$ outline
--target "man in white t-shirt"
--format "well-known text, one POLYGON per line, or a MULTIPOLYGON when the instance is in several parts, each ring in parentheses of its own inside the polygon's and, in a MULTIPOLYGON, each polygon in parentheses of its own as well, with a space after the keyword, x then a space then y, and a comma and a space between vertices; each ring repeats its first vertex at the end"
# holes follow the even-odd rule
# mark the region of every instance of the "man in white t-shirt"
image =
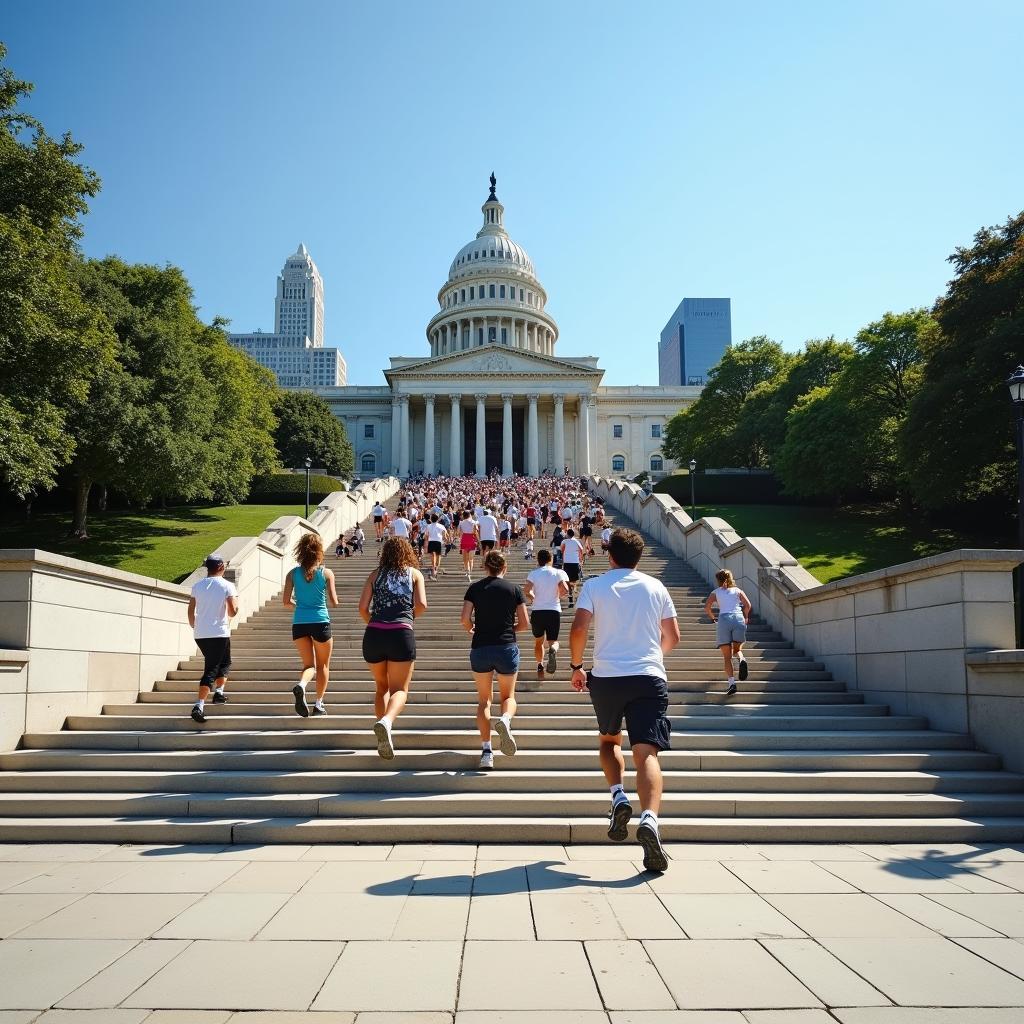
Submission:
POLYGON ((381 543, 383 538, 386 513, 386 508, 378 501, 373 508, 373 521, 375 529, 377 542, 381 543))
POLYGON ((662 791, 662 776, 657 754, 670 748, 671 723, 668 717, 668 692, 664 656, 678 645, 680 636, 675 607, 665 586, 655 578, 636 570, 645 543, 636 531, 619 528, 610 535, 608 555, 611 570, 584 583, 570 634, 572 687, 579 692, 589 689, 600 732, 600 762, 612 793, 609 838, 620 842, 628 838, 627 826, 633 810, 622 786, 624 762, 621 746, 622 717, 626 719, 642 812, 636 837, 644 850, 644 868, 656 872, 667 870, 667 859, 660 839, 658 821, 662 791), (592 671, 584 672, 584 651, 591 624, 596 628, 592 671))
POLYGON ((193 629, 196 643, 204 657, 204 670, 198 686, 197 700, 191 710, 191 718, 198 723, 206 723, 205 702, 213 689, 213 703, 220 704, 228 702, 224 691, 231 662, 230 637, 230 619, 238 613, 237 589, 233 583, 224 578, 226 566, 222 557, 212 553, 203 563, 208 575, 193 585, 188 607, 188 622, 193 629))
POLYGON ((396 537, 409 538, 412 530, 412 524, 410 520, 406 518, 403 510, 399 509, 396 516, 390 525, 392 535, 396 537))
POLYGON ((612 530, 610 526, 605 526, 601 533, 601 548, 603 552, 607 552, 612 533, 612 530))
POLYGON ((574 530, 569 529, 564 540, 560 546, 563 566, 569 581, 569 591, 568 596, 570 608, 574 602, 574 594, 576 583, 581 579, 582 566, 585 560, 585 550, 582 544, 575 536, 574 530))
POLYGON ((441 524, 437 515, 430 516, 430 522, 424 527, 427 540, 427 551, 431 561, 431 570, 430 579, 436 581, 441 556, 445 545, 449 540, 448 530, 441 524))
POLYGON ((546 649, 546 671, 553 675, 557 669, 556 653, 559 647, 561 599, 569 593, 569 579, 564 570, 553 568, 551 551, 546 548, 537 553, 538 568, 532 571, 523 585, 523 591, 531 605, 530 617, 534 641, 538 680, 543 680, 545 675, 545 645, 546 649))
POLYGON ((481 551, 484 555, 496 545, 498 537, 498 521, 488 507, 482 515, 478 517, 480 545, 481 551))

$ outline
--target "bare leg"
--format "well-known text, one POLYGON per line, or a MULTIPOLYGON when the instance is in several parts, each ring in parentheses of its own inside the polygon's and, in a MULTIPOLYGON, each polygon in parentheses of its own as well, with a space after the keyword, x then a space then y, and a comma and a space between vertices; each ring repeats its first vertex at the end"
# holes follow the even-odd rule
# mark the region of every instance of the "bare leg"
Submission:
POLYGON ((625 764, 621 746, 622 738, 621 733, 613 735, 601 734, 600 739, 599 755, 601 767, 609 787, 622 784, 625 764))
POLYGON ((385 663, 388 681, 387 685, 388 695, 386 710, 380 717, 386 718, 392 726, 397 718, 405 708, 415 662, 398 662, 390 661, 385 663))
POLYGON ((489 743, 491 736, 491 712, 490 708, 493 683, 493 672, 473 673, 474 679, 476 683, 478 700, 476 714, 476 721, 480 734, 483 743, 489 743))
POLYGON ((374 700, 375 718, 379 721, 384 715, 387 707, 388 697, 388 674, 386 662, 368 664, 375 683, 375 696, 374 700))
POLYGON ((544 660, 544 635, 534 639, 535 660, 538 664, 542 664, 544 660))
POLYGON ((723 657, 724 669, 727 679, 733 675, 732 654, 732 644, 724 644, 719 647, 723 657))
POLYGON ((515 689, 518 672, 510 675, 497 674, 501 703, 501 715, 511 720, 517 712, 517 703, 515 699, 515 689))
POLYGON ((302 670, 300 678, 301 683, 304 687, 316 676, 314 645, 312 639, 308 637, 303 637, 292 641, 302 661, 302 670))
POLYGON ((315 674, 316 680, 316 701, 322 701, 328 686, 331 654, 333 649, 333 638, 325 642, 314 642, 314 649, 316 664, 315 674))
POLYGON ((637 776, 637 788, 642 811, 651 811, 655 816, 659 814, 663 788, 663 782, 657 747, 650 744, 637 744, 631 749, 637 776))

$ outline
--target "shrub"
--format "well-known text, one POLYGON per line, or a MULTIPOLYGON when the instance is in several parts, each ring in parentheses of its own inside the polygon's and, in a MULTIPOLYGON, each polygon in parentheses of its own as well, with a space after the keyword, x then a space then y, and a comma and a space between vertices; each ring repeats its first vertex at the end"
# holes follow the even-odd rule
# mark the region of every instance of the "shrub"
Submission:
MULTIPOLYGON (((300 503, 305 501, 306 478, 304 473, 279 473, 261 477, 255 480, 248 496, 247 503, 266 504, 285 504, 293 502, 300 503)), ((336 479, 318 474, 310 474, 309 481, 311 502, 319 502, 328 494, 345 489, 345 485, 336 479)))
MULTIPOLYGON (((805 503, 783 494, 779 482, 773 475, 764 473, 750 474, 707 474, 697 473, 695 481, 696 498, 698 505, 715 504, 798 504, 805 503)), ((688 474, 674 474, 656 482, 654 492, 670 494, 681 506, 688 507, 690 503, 690 480, 688 474)))

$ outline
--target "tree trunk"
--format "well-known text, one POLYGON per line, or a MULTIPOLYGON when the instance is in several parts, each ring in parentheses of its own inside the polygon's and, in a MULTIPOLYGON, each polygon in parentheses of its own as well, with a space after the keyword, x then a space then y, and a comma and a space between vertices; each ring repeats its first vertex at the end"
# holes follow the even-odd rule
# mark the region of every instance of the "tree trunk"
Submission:
POLYGON ((76 480, 74 515, 72 526, 69 535, 80 540, 88 540, 87 525, 88 504, 92 483, 90 479, 80 476, 76 480))
POLYGON ((107 510, 108 491, 106 483, 101 483, 99 486, 99 493, 97 510, 104 514, 107 510))

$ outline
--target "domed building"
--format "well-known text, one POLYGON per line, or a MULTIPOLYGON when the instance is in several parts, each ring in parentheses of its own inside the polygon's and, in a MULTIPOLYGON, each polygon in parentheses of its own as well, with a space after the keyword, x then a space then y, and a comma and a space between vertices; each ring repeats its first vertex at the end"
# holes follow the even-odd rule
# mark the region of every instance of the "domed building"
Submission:
POLYGON ((426 325, 427 356, 391 356, 386 388, 354 386, 316 389, 344 423, 355 450, 357 475, 426 473, 536 475, 544 472, 633 476, 645 470, 659 476, 675 467, 660 451, 664 421, 700 396, 700 387, 602 386, 603 372, 595 356, 557 357, 558 325, 547 308, 548 296, 525 249, 508 235, 493 173, 480 231, 455 256, 437 296, 438 309, 426 325))

